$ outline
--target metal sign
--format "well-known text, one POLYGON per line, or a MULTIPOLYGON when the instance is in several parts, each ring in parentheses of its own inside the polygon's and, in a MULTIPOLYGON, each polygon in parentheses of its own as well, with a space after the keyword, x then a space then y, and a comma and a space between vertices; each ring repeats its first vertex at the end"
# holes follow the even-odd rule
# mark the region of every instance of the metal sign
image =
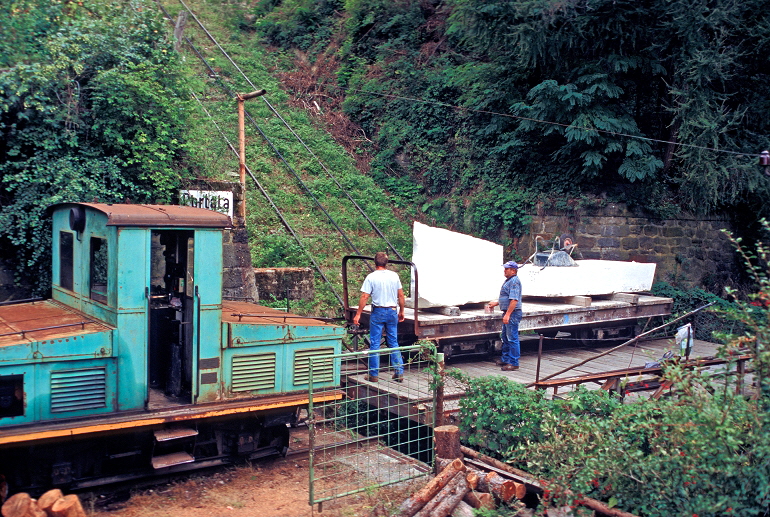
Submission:
POLYGON ((185 206, 191 206, 216 211, 227 215, 233 217, 233 193, 230 191, 216 191, 194 190, 180 190, 180 205, 185 206))

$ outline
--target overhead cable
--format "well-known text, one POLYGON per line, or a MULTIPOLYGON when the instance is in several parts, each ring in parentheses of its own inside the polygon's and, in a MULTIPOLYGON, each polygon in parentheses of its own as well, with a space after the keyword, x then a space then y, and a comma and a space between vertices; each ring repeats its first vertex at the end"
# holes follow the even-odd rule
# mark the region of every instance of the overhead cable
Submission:
MULTIPOLYGON (((389 248, 393 250, 400 260, 405 260, 395 247, 384 235, 381 231, 360 206, 348 193, 346 189, 342 186, 318 157, 265 97, 260 98, 281 121, 312 156, 348 199, 352 202, 355 207, 366 219, 381 239, 385 241, 389 248)), ((230 62, 246 81, 254 91, 258 89, 249 78, 235 62, 185 3, 184 0, 178 0, 182 5, 190 14, 197 24, 217 47, 226 59, 230 62)), ((344 232, 335 223, 312 193, 301 180, 294 170, 287 163, 258 126, 250 115, 250 119, 260 133, 267 140, 269 145, 278 153, 281 159, 289 168, 308 193, 327 215, 346 241, 357 253, 361 254, 349 240, 344 232)))

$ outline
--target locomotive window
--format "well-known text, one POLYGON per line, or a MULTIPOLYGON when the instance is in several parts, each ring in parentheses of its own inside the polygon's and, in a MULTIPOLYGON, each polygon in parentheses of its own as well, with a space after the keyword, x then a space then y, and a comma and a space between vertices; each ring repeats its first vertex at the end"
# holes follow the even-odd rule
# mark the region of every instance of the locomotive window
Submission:
POLYGON ((23 375, 9 375, 5 376, 0 376, 0 418, 19 416, 24 416, 23 381, 23 375))
POLYGON ((71 233, 62 231, 60 234, 60 247, 59 252, 60 258, 59 285, 63 288, 70 290, 74 290, 73 275, 73 234, 71 233))
POLYGON ((107 240, 102 238, 92 237, 90 241, 90 299, 107 304, 108 261, 108 251, 107 240))

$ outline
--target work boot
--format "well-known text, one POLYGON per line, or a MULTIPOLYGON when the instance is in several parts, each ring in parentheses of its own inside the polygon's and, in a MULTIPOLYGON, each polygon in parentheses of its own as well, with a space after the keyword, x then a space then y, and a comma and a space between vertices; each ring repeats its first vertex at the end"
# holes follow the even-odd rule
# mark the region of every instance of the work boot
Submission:
POLYGON ((375 383, 379 380, 378 376, 366 375, 365 378, 367 381, 375 383))
POLYGON ((404 377, 403 373, 394 373, 392 377, 392 381, 396 382, 403 383, 404 379, 404 377))
POLYGON ((508 364, 504 364, 501 369, 503 371, 514 371, 519 370, 519 366, 508 364))

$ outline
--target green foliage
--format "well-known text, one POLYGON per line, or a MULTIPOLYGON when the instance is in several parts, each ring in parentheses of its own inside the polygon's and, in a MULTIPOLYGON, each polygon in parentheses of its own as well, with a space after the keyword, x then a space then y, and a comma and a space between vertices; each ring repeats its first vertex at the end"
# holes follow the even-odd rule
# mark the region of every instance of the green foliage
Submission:
POLYGON ((656 296, 668 297, 674 300, 670 319, 674 319, 698 308, 713 302, 713 306, 700 312, 693 316, 692 321, 695 339, 708 340, 712 341, 720 339, 714 333, 735 333, 740 331, 741 327, 737 322, 726 317, 724 311, 733 306, 732 303, 716 295, 699 288, 692 288, 688 289, 675 287, 665 282, 656 282, 652 287, 652 294, 656 296))
POLYGON ((256 8, 258 18, 253 27, 272 44, 280 46, 297 48, 304 51, 323 48, 330 43, 334 30, 334 13, 342 8, 343 0, 287 0, 283 2, 264 2, 256 8))
MULTIPOLYGON (((673 382, 673 397, 658 399, 641 399, 625 404, 601 390, 590 392, 578 389, 566 400, 546 400, 541 393, 534 393, 502 377, 472 379, 467 396, 461 403, 460 425, 468 443, 515 464, 537 476, 545 487, 544 502, 555 506, 572 505, 584 497, 594 498, 626 512, 649 517, 678 515, 706 517, 767 515, 770 510, 770 352, 770 250, 760 242, 754 251, 740 249, 756 289, 746 300, 720 304, 724 321, 735 321, 742 331, 728 336, 719 353, 735 372, 737 357, 750 356, 755 381, 752 393, 738 393, 734 376, 725 376, 723 369, 699 370, 672 363, 665 368, 664 377, 673 382)), ((762 226, 770 236, 770 224, 763 220, 762 226)), ((672 293, 670 286, 663 286, 663 293, 672 293)))
POLYGON ((130 197, 134 202, 168 200, 179 181, 178 161, 184 150, 182 130, 186 114, 178 68, 171 45, 162 37, 162 25, 156 11, 140 2, 129 4, 116 0, 91 1, 86 8, 74 3, 31 1, 14 3, 4 24, 15 29, 9 32, 26 52, 8 56, 10 67, 0 73, 0 118, 3 127, 0 148, 0 237, 7 258, 14 260, 19 274, 45 292, 49 276, 49 228, 43 212, 50 204, 66 201, 118 201, 130 197), (30 41, 20 28, 35 26, 35 41, 30 41))
MULTIPOLYGON (((667 216, 684 210, 707 213, 738 205, 767 215, 770 185, 755 165, 756 152, 770 146, 768 118, 759 116, 770 108, 770 77, 757 56, 770 53, 770 28, 755 15, 765 5, 760 1, 716 0, 707 6, 697 0, 638 2, 631 0, 490 2, 486 0, 454 0, 438 3, 373 0, 348 0, 340 11, 330 13, 317 1, 313 13, 313 27, 339 27, 333 39, 342 41, 338 54, 343 61, 336 77, 346 92, 344 109, 371 140, 373 175, 384 188, 400 190, 399 178, 424 186, 419 202, 438 196, 460 206, 464 197, 473 196, 479 185, 506 185, 512 189, 537 189, 547 197, 609 192, 613 199, 643 206, 656 215, 667 216)), ((293 2, 278 3, 264 18, 272 20, 264 35, 294 33, 307 15, 293 2)), ((462 229, 487 231, 491 220, 515 236, 521 228, 505 226, 502 203, 454 222, 462 229)), ((283 39, 285 47, 302 45, 283 39)), ((532 212, 532 199, 523 207, 532 212)))

